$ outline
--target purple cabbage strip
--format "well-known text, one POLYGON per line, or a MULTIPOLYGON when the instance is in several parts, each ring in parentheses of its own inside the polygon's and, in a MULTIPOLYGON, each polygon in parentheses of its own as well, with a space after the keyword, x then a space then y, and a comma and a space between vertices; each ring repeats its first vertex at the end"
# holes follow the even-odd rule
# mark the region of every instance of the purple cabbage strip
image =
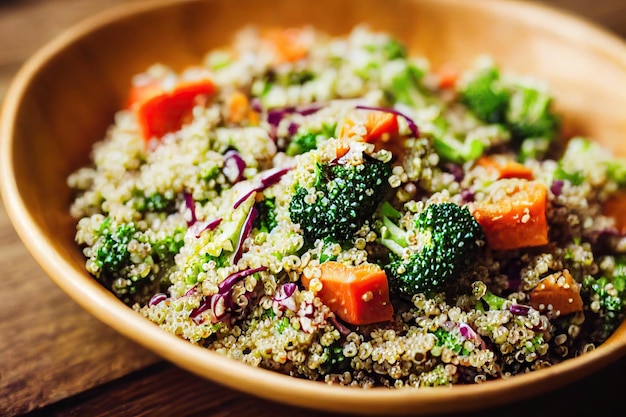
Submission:
POLYGON ((452 174, 456 182, 460 182, 464 179, 465 173, 462 165, 454 163, 446 163, 445 162, 444 167, 450 174, 452 174))
POLYGON ((208 310, 210 308, 211 302, 212 297, 203 297, 202 301, 201 301, 200 305, 192 310, 189 316, 194 322, 198 323, 198 324, 202 322, 202 320, 200 320, 200 316, 203 312, 208 310))
POLYGON ((218 227, 222 220, 222 218, 218 218, 213 220, 204 222, 196 222, 188 228, 194 234, 196 238, 199 238, 203 232, 213 230, 218 227))
POLYGON ((293 311, 296 311, 296 304, 294 298, 292 297, 298 286, 294 283, 285 283, 280 286, 274 297, 274 301, 276 301, 280 306, 293 311))
POLYGON ((224 167, 222 171, 230 183, 234 184, 244 179, 244 171, 247 166, 241 155, 238 151, 231 149, 224 154, 224 167))
POLYGON ((267 113, 267 122, 272 126, 277 127, 281 121, 286 115, 295 112, 295 106, 290 106, 288 107, 278 108, 274 109, 270 109, 267 113))
POLYGON ((184 293, 183 297, 188 296, 195 294, 195 293, 197 289, 197 284, 196 284, 193 286, 184 293))
POLYGON ((212 310, 216 320, 221 321, 227 314, 227 309, 232 307, 231 305, 227 305, 227 295, 229 299, 231 294, 222 294, 218 293, 213 295, 210 300, 210 306, 212 310))
POLYGON ((256 220, 258 214, 258 210, 253 206, 249 212, 246 218, 240 234, 236 250, 233 257, 232 263, 235 264, 238 262, 242 255, 243 247, 243 243, 250 233, 252 229, 254 221, 256 220))
POLYGON ((509 308, 509 310, 512 314, 516 315, 527 316, 531 308, 530 306, 519 304, 512 304, 509 308))
POLYGON ((267 113, 267 121, 271 126, 277 127, 281 121, 287 114, 296 113, 305 116, 311 115, 320 110, 326 105, 322 103, 313 103, 303 106, 297 107, 293 106, 289 106, 281 108, 270 109, 267 113))
POLYGON ((288 132, 290 136, 294 136, 298 132, 299 126, 297 123, 293 122, 291 122, 288 127, 288 132))
POLYGON ((241 195, 236 201, 233 206, 233 209, 236 209, 254 193, 261 190, 261 189, 258 185, 257 187, 253 187, 241 195))
POLYGON ((554 180, 551 185, 550 189, 553 194, 558 197, 562 192, 563 184, 564 186, 564 181, 562 180, 554 180))
POLYGON ((266 171, 262 174, 260 179, 262 186, 258 191, 261 191, 279 182, 282 177, 288 172, 294 168, 292 167, 287 167, 285 168, 274 168, 266 171))
POLYGON ((460 321, 457 325, 460 333, 465 339, 473 341, 478 341, 483 349, 487 346, 484 341, 479 334, 475 332, 473 328, 467 324, 460 321))
POLYGON ((373 106, 357 105, 356 108, 359 109, 385 112, 397 115, 405 119, 412 134, 415 138, 419 138, 419 130, 415 122, 409 117, 403 113, 397 110, 392 108, 373 106))
POLYGON ((236 201, 233 206, 234 209, 238 208, 243 202, 247 200, 252 193, 262 191, 279 182, 282 177, 294 167, 288 167, 286 168, 273 168, 262 173, 259 176, 260 185, 255 186, 248 190, 239 197, 236 201))
POLYGON ((292 296, 296 290, 297 286, 295 283, 286 283, 282 285, 281 285, 274 298, 275 301, 282 301, 292 296))
POLYGON ((267 270, 267 266, 262 266, 258 267, 236 272, 230 275, 218 284, 218 293, 222 294, 226 294, 231 291, 233 286, 242 279, 250 275, 263 271, 267 270))
POLYGON ((461 196, 464 202, 472 202, 475 200, 475 196, 474 192, 468 189, 462 189, 460 193, 461 196))
POLYGON ((164 301, 168 298, 166 294, 160 293, 156 293, 158 294, 153 295, 149 301, 148 304, 150 306, 154 306, 159 304, 164 301))
POLYGON ((196 214, 195 211, 195 203, 191 194, 187 192, 184 193, 185 204, 186 208, 190 210, 191 216, 191 220, 187 221, 187 225, 190 226, 194 224, 197 220, 196 214))
POLYGON ((345 325, 335 316, 329 316, 328 321, 339 331, 341 335, 346 336, 351 333, 351 330, 345 325))
POLYGON ((251 109, 254 111, 258 113, 262 113, 263 109, 261 101, 258 97, 253 97, 250 102, 251 109))
MULTIPOLYGON (((234 285, 242 279, 253 274, 268 269, 264 266, 259 267, 237 272, 230 275, 224 280, 218 284, 218 293, 209 296, 205 296, 198 307, 193 309, 189 316, 194 322, 199 323, 203 322, 199 318, 201 314, 209 309, 213 311, 215 317, 218 321, 223 319, 227 314, 229 308, 232 308, 232 303, 228 301, 233 297, 231 293, 234 285)), ((190 290, 184 295, 188 295, 191 290, 190 290)), ((191 288, 195 290, 195 286, 191 288)))

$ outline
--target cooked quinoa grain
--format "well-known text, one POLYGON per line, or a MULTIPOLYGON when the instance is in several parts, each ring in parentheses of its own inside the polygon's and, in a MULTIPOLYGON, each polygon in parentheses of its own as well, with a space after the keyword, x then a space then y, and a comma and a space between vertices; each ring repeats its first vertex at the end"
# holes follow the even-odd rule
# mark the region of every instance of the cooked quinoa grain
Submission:
POLYGON ((410 57, 400 41, 360 25, 344 37, 332 37, 309 27, 259 31, 254 28, 242 30, 231 45, 208 53, 202 62, 179 73, 159 63, 133 78, 127 106, 117 113, 105 137, 93 146, 90 166, 79 168, 67 178, 76 196, 69 210, 76 221, 76 243, 82 248, 86 270, 130 307, 168 332, 230 358, 299 378, 355 387, 412 388, 480 383, 542 369, 593 350, 611 336, 624 317, 626 298, 626 241, 622 207, 626 207, 626 163, 586 137, 564 138, 547 85, 526 75, 504 74, 490 57, 478 57, 475 65, 444 81, 425 57, 410 57))

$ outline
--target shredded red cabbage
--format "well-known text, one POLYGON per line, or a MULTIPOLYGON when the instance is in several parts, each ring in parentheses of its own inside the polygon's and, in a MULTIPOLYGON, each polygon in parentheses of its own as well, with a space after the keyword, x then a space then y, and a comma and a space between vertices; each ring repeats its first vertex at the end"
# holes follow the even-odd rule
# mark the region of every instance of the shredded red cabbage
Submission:
POLYGON ((288 127, 288 132, 290 136, 294 136, 298 132, 299 126, 297 123, 293 122, 291 122, 288 127))
POLYGON ((258 97, 253 97, 250 102, 251 109, 254 111, 258 113, 262 113, 263 109, 261 101, 258 97))
POLYGON ((240 234, 236 250, 233 256, 232 264, 236 264, 242 256, 243 250, 243 243, 250 233, 252 229, 254 221, 256 220, 258 213, 257 209, 253 206, 249 212, 246 218, 240 234))
POLYGON ((262 186, 258 191, 261 191, 279 182, 282 177, 294 167, 287 167, 285 168, 273 168, 266 171, 262 174, 260 179, 262 186))
POLYGON ((233 286, 239 281, 244 278, 250 275, 254 274, 258 272, 264 271, 268 268, 265 266, 260 266, 260 267, 239 271, 230 275, 218 284, 218 293, 225 294, 231 291, 233 286))
POLYGON ((479 334, 475 332, 473 328, 467 324, 460 321, 457 325, 460 333, 465 339, 473 341, 478 341, 483 349, 487 346, 484 341, 479 334))
POLYGON ((311 103, 311 104, 299 107, 291 106, 280 108, 270 109, 267 113, 267 121, 271 126, 277 127, 283 118, 288 114, 296 113, 305 116, 311 115, 320 110, 326 105, 322 103, 311 103))
POLYGON ((468 189, 462 189, 460 193, 461 196, 464 202, 472 202, 475 200, 475 196, 474 192, 468 189))
POLYGON ((564 186, 564 181, 562 180, 554 180, 551 185, 550 189, 553 194, 558 197, 562 192, 563 184, 564 186))
POLYGON ((249 198, 252 193, 262 191, 271 186, 279 182, 282 177, 294 167, 287 167, 285 168, 273 168, 263 172, 253 180, 260 182, 260 185, 253 186, 249 189, 244 192, 236 201, 233 206, 234 209, 238 208, 241 204, 249 198))
POLYGON ((245 191, 236 201, 233 206, 233 209, 236 209, 254 193, 260 190, 260 188, 258 187, 251 187, 251 188, 245 191))
POLYGON ((189 315, 190 318, 195 322, 199 324, 203 321, 200 317, 200 316, 203 312, 208 310, 210 307, 212 297, 203 297, 203 298, 199 306, 193 309, 189 315))
POLYGON ((415 138, 419 138, 419 130, 415 122, 409 117, 405 114, 395 109, 383 107, 373 106, 357 105, 356 108, 359 109, 385 112, 397 115, 405 119, 412 134, 415 138))
POLYGON ((285 283, 280 286, 274 297, 274 299, 280 307, 294 311, 296 310, 296 302, 293 297, 294 293, 298 286, 294 283, 285 283))
POLYGON ((282 301, 292 296, 296 290, 297 286, 295 283, 286 283, 282 285, 281 285, 274 298, 277 301, 282 301))
POLYGON ((149 301, 148 304, 150 306, 155 306, 164 301, 168 298, 166 294, 160 293, 156 293, 158 294, 153 295, 149 301))
POLYGON ((193 286, 184 293, 183 297, 188 296, 195 294, 195 293, 197 289, 197 284, 193 286))
POLYGON ((188 228, 189 232, 194 234, 196 238, 199 238, 203 232, 213 230, 222 222, 222 218, 218 218, 213 220, 200 222, 196 221, 196 222, 188 228))
POLYGON ((194 224, 197 220, 196 214, 195 211, 195 203, 191 194, 186 192, 184 194, 185 204, 186 208, 190 211, 191 216, 190 220, 187 221, 187 225, 190 226, 194 224))
POLYGON ((226 316, 227 312, 227 305, 227 296, 230 297, 230 294, 222 294, 218 293, 213 295, 210 300, 210 306, 212 310, 216 320, 222 320, 226 316))
POLYGON ((351 330, 345 325, 335 316, 328 317, 328 321, 338 330, 341 335, 346 336, 351 333, 351 330))
POLYGON ((234 184, 244 179, 244 171, 246 167, 246 164, 242 157, 240 153, 235 150, 228 150, 224 155, 224 166, 222 171, 230 183, 234 184))
POLYGON ((529 312, 531 308, 530 306, 519 304, 513 304, 509 307, 509 310, 512 314, 516 315, 520 315, 524 316, 528 315, 529 312))

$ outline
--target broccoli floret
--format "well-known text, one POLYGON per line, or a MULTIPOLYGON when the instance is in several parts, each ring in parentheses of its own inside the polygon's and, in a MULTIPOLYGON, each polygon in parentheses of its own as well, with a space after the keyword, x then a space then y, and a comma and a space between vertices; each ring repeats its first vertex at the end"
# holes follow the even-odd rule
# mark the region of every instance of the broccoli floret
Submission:
POLYGON ((554 179, 569 180, 574 185, 579 185, 584 182, 588 182, 593 185, 597 185, 605 182, 604 178, 615 182, 618 186, 622 186, 626 185, 626 159, 613 155, 610 151, 585 137, 574 137, 568 141, 567 145, 554 173, 554 179), (598 172, 603 172, 606 177, 598 176, 598 172), (590 165, 590 161, 595 162, 590 165), (598 171, 599 167, 603 171, 598 171))
POLYGON ((421 84, 421 80, 425 72, 412 62, 404 61, 391 61, 386 66, 385 72, 389 81, 383 84, 384 91, 392 103, 400 103, 412 106, 419 107, 423 106, 427 102, 428 96, 421 84))
POLYGON ((480 248, 480 243, 484 238, 483 231, 468 209, 453 203, 446 202, 429 205, 418 215, 413 225, 413 229, 408 231, 395 224, 389 216, 382 215, 381 237, 380 242, 390 250, 390 261, 384 268, 390 280, 391 287, 400 294, 409 297, 417 293, 431 294, 442 291, 446 284, 459 277, 462 271, 475 260, 480 248))
POLYGON ((507 110, 509 99, 509 93, 501 86, 499 70, 494 66, 488 65, 476 72, 460 91, 460 100, 481 120, 488 123, 505 123, 507 110))
POLYGON ((289 143, 285 149, 285 153, 290 156, 294 156, 308 152, 318 148, 320 142, 335 136, 336 123, 326 124, 328 123, 324 123, 319 127, 317 127, 313 130, 305 130, 301 127, 299 131, 291 138, 289 143))
POLYGON ((476 117, 484 122, 492 124, 502 124, 510 131, 514 141, 522 146, 526 154, 538 154, 545 151, 551 140, 557 135, 560 124, 558 117, 552 112, 552 97, 541 86, 532 84, 524 80, 503 80, 498 69, 493 62, 488 62, 473 73, 460 87, 460 99, 472 112, 476 117))
POLYGON ((311 245, 316 239, 332 238, 339 243, 348 242, 367 220, 371 219, 379 203, 384 200, 391 188, 388 181, 391 174, 391 163, 378 160, 372 157, 366 156, 361 164, 356 165, 335 163, 317 163, 314 183, 309 186, 297 185, 289 207, 289 211, 292 222, 299 224, 301 228, 306 241, 311 245))
POLYGON ((389 39, 382 47, 383 54, 387 60, 402 59, 407 57, 407 53, 406 48, 404 44, 395 39, 389 39))
POLYGON ((616 267, 613 273, 608 276, 604 276, 597 278, 590 276, 586 276, 583 280, 583 290, 589 298, 592 311, 598 314, 601 320, 600 333, 600 338, 603 340, 609 337, 622 322, 626 316, 626 259, 622 259, 617 261, 616 267))
POLYGON ((336 340, 336 342, 329 346, 325 346, 323 355, 324 355, 326 359, 322 365, 322 371, 326 373, 341 373, 350 369, 350 358, 346 357, 343 353, 343 348, 340 342, 336 340))
POLYGON ((91 249, 92 255, 88 263, 90 272, 119 298, 128 305, 147 302, 152 294, 163 291, 168 283, 168 273, 174 264, 174 256, 180 249, 184 242, 185 228, 178 229, 172 234, 158 240, 151 239, 147 234, 139 230, 134 223, 125 223, 117 224, 108 216, 97 231, 97 238, 91 249))
POLYGON ((477 159, 482 155, 485 147, 485 144, 477 138, 469 138, 462 142, 450 136, 442 136, 433 138, 433 146, 439 156, 446 161, 462 164, 469 161, 477 159))
POLYGON ((434 333, 437 338, 436 345, 447 348, 458 354, 464 355, 468 355, 469 351, 464 347, 465 338, 459 335, 456 335, 451 332, 446 330, 442 328, 437 328, 434 333))
POLYGON ((105 274, 111 276, 118 274, 118 271, 124 268, 130 264, 130 252, 127 247, 137 231, 136 226, 132 223, 125 223, 114 227, 111 217, 107 217, 99 229, 99 246, 96 252, 94 261, 101 271, 105 274))
POLYGON ((293 156, 305 153, 317 148, 317 134, 313 133, 304 133, 296 136, 292 139, 286 149, 285 153, 290 156, 293 156))
POLYGON ((277 223, 276 216, 276 205, 275 198, 266 198, 256 204, 256 208, 258 214, 253 227, 260 231, 265 232, 269 232, 276 227, 277 223))
POLYGON ((176 210, 175 200, 168 198, 160 193, 155 193, 149 196, 145 196, 142 191, 138 190, 134 193, 133 200, 133 207, 140 212, 163 212, 170 213, 176 210))
POLYGON ((535 140, 536 139, 545 138, 550 140, 557 135, 560 123, 556 115, 551 112, 552 97, 545 91, 537 87, 520 83, 510 85, 510 99, 506 114, 506 123, 511 131, 514 139, 522 140, 527 139, 535 140))

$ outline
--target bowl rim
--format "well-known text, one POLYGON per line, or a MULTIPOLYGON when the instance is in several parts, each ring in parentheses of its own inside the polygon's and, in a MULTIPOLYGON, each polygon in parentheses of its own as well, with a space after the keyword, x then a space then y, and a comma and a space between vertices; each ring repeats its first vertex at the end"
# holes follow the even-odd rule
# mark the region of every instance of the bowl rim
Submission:
MULTIPOLYGON (((174 7, 179 4, 201 3, 207 0, 143 0, 110 8, 85 19, 69 27, 44 45, 23 64, 11 82, 5 96, 0 115, 0 193, 10 220, 22 242, 50 278, 75 301, 101 321, 126 337, 190 372, 219 384, 259 397, 287 404, 328 411, 347 411, 365 414, 418 414, 460 410, 474 410, 487 407, 485 397, 491 407, 510 402, 508 394, 513 394, 514 400, 521 400, 587 375, 626 354, 626 333, 612 337, 593 351, 544 369, 506 379, 490 381, 481 384, 415 389, 391 389, 384 388, 362 389, 333 385, 296 378, 265 369, 254 367, 193 344, 164 331, 121 302, 83 271, 77 270, 56 251, 42 233, 21 196, 13 172, 13 139, 17 114, 30 82, 44 65, 65 49, 92 31, 102 29, 120 19, 128 18, 155 9, 174 7), (254 387, 272 386, 259 392, 254 387)), ((626 68, 626 42, 610 31, 573 13, 546 5, 516 0, 474 0, 471 5, 465 0, 418 0, 429 3, 438 2, 447 6, 490 7, 502 13, 531 21, 536 18, 541 26, 548 20, 559 23, 549 25, 549 30, 566 38, 571 28, 584 29, 588 35, 580 40, 603 52, 626 68)))

